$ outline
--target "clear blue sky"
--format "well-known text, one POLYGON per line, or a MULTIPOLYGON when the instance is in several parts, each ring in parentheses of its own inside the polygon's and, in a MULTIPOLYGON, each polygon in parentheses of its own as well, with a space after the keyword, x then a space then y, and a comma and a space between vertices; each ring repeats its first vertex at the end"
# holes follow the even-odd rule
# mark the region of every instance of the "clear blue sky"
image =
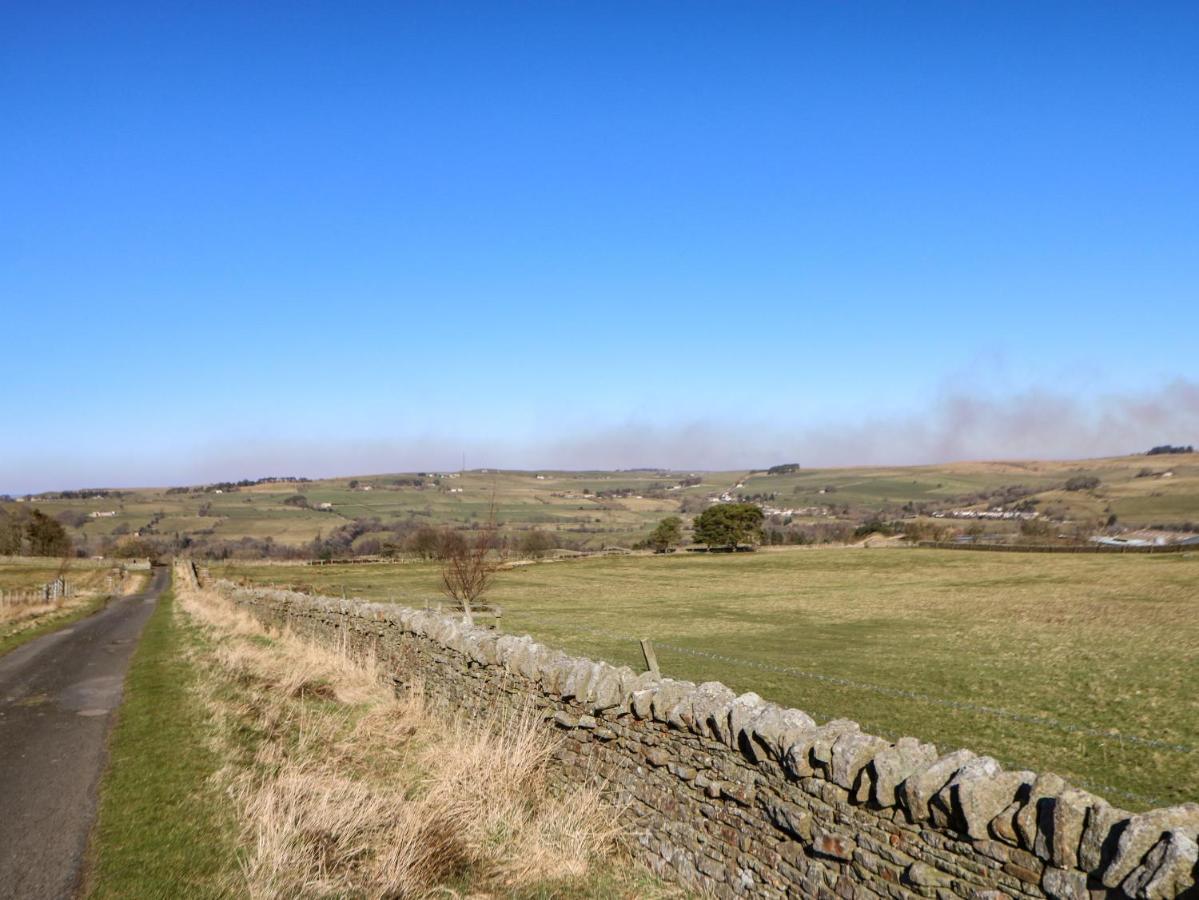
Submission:
POLYGON ((913 462, 960 456, 1092 455, 1199 437, 1199 3, 949 3, 83 3, 8 4, 0 24, 0 297, 7 360, 0 437, 0 492, 102 484, 170 483, 281 472, 320 474, 449 466, 468 453, 468 465, 762 465, 796 457, 808 463, 913 462))

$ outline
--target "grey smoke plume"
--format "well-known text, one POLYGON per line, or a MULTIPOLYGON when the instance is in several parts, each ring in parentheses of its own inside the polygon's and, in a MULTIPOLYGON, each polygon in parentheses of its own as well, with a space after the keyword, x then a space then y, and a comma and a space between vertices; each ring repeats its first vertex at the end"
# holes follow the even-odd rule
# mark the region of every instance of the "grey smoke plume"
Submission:
POLYGON ((601 469, 659 466, 680 469, 743 469, 795 461, 807 466, 908 465, 967 460, 1081 458, 1141 452, 1159 443, 1199 444, 1199 382, 1178 378, 1153 392, 1089 397, 1070 396, 1043 388, 1005 397, 949 390, 931 399, 926 412, 904 416, 883 414, 858 421, 807 423, 788 420, 785 412, 767 421, 701 421, 667 424, 633 421, 572 435, 534 435, 503 442, 489 441, 485 435, 432 435, 364 441, 251 441, 231 446, 223 441, 154 459, 34 456, 0 461, 0 493, 86 486, 186 484, 281 474, 307 475, 311 477, 459 468, 465 453, 467 467, 601 469))
POLYGON ((571 460, 571 467, 580 468, 662 464, 677 468, 733 469, 763 466, 783 461, 798 461, 807 466, 906 465, 972 460, 1096 457, 1140 452, 1158 443, 1196 443, 1199 438, 1199 383, 1179 379, 1150 394, 1076 398, 1044 390, 1029 391, 1006 399, 949 391, 936 398, 922 416, 875 416, 864 421, 806 425, 775 420, 733 424, 698 422, 675 428, 634 423, 556 442, 534 456, 546 460, 571 460))

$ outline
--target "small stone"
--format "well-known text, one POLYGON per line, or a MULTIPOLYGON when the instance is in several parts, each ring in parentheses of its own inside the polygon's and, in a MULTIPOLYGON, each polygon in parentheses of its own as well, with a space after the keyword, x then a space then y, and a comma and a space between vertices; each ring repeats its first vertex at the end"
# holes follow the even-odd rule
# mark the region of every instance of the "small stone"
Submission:
POLYGON ((695 686, 689 682, 682 682, 669 679, 662 679, 652 698, 651 711, 653 720, 664 723, 668 722, 671 711, 693 691, 695 686))
POLYGON ((669 771, 677 777, 685 781, 693 781, 696 777, 698 773, 696 769, 692 767, 672 762, 667 767, 669 771))
POLYGON ((1052 900, 1089 900, 1089 893, 1085 874, 1076 870, 1053 867, 1047 867, 1042 877, 1041 887, 1052 900))
POLYGON ((1055 866, 1065 869, 1074 869, 1078 867, 1079 861, 1078 855, 1088 810, 1101 801, 1093 795, 1079 789, 1071 788, 1059 794, 1053 806, 1053 822, 1050 842, 1051 860, 1055 866))
POLYGON ((1167 830, 1176 830, 1193 839, 1199 828, 1199 804, 1190 803, 1156 810, 1145 813, 1133 815, 1120 835, 1114 856, 1102 875, 1102 882, 1105 887, 1116 888, 1131 873, 1167 830))
POLYGON ((950 876, 936 869, 921 861, 917 861, 908 866, 904 873, 904 879, 910 884, 922 887, 929 887, 948 886, 952 880, 950 876))
POLYGON ((834 783, 848 790, 854 788, 859 772, 871 762, 875 755, 892 746, 889 742, 881 738, 860 732, 846 732, 837 738, 831 748, 830 776, 834 783))
POLYGON ((615 708, 623 704, 626 698, 622 689, 620 672, 612 666, 601 664, 594 682, 590 687, 589 707, 593 713, 615 708))
POLYGON ((768 811, 772 822, 781 830, 801 841, 810 841, 812 837, 812 831, 811 816, 809 812, 794 804, 784 801, 777 801, 769 804, 768 811))
POLYGON ((1165 835, 1146 856, 1145 861, 1128 876, 1121 885, 1123 891, 1131 897, 1147 900, 1163 900, 1190 895, 1190 890, 1195 887, 1195 872, 1199 857, 1199 846, 1194 839, 1178 832, 1170 832, 1165 835))
POLYGON ((561 727, 566 728, 575 728, 578 723, 578 719, 563 711, 558 711, 553 718, 554 722, 561 727))
POLYGON ((868 767, 872 780, 872 798, 876 804, 885 808, 894 806, 898 803, 897 790, 900 784, 914 772, 931 764, 938 758, 935 745, 922 743, 912 737, 902 737, 893 746, 884 749, 874 756, 868 767))
POLYGON ((1014 847, 1018 847, 1021 844, 1016 830, 1015 817, 1021 807, 1021 803, 1018 799, 1010 804, 993 819, 989 825, 989 832, 999 840, 1014 847))
POLYGON ((962 768, 949 785, 950 801, 966 832, 972 839, 981 840, 989 836, 988 827, 993 819, 1012 803, 1014 798, 1021 789, 1033 782, 1035 775, 1030 772, 1003 772, 993 759, 990 766, 981 762, 990 758, 983 757, 972 761, 962 768))
POLYGON ((793 731, 787 735, 790 742, 782 760, 784 769, 791 777, 797 779, 814 775, 814 770, 811 764, 810 755, 811 746, 821 733, 817 727, 805 731, 803 730, 793 731))
POLYGON ((658 767, 666 766, 672 759, 669 752, 659 747, 655 747, 647 751, 645 755, 646 761, 651 765, 658 767))
POLYGON ((816 738, 812 742, 809 756, 814 767, 822 769, 827 773, 831 767, 832 757, 832 747, 841 736, 848 732, 860 732, 860 726, 855 722, 845 719, 837 719, 829 722, 819 728, 816 738))
POLYGON ((857 844, 847 836, 832 832, 818 832, 812 842, 812 851, 819 855, 846 861, 851 860, 857 844))
POLYGON ((1132 814, 1101 801, 1088 809, 1078 854, 1079 868, 1086 872, 1096 872, 1104 866, 1115 852, 1118 835, 1115 833, 1117 826, 1129 819, 1132 814))
POLYGON ((632 711, 638 718, 645 719, 650 718, 652 711, 652 703, 655 691, 648 689, 636 691, 632 694, 632 711))
POLYGON ((716 880, 723 880, 725 873, 725 868, 724 863, 719 860, 706 856, 700 856, 697 861, 697 868, 704 874, 716 880))
POLYGON ((727 743, 721 735, 727 727, 729 706, 736 696, 732 690, 719 682, 706 682, 699 685, 692 696, 692 730, 706 737, 712 737, 723 742, 727 743))
POLYGON ((753 804, 756 792, 753 788, 730 782, 725 782, 720 784, 720 794, 727 799, 729 799, 743 806, 749 807, 753 804))
POLYGON ((974 753, 963 749, 942 757, 930 765, 909 775, 898 789, 898 795, 911 822, 927 821, 929 817, 929 802, 967 762, 975 758, 974 753))
POLYGON ((1003 864, 1002 870, 1009 875, 1027 884, 1036 885, 1040 882, 1040 874, 1038 870, 1017 863, 1013 861, 1003 864))
POLYGON ((721 737, 723 742, 732 749, 739 749, 740 740, 744 730, 748 723, 759 714, 764 703, 760 696, 752 692, 747 692, 735 698, 729 706, 727 717, 727 730, 722 733, 721 737))
POLYGON ((1028 791, 1021 808, 1016 816, 1016 831, 1020 840, 1020 846, 1028 850, 1034 850, 1039 830, 1040 805, 1043 800, 1064 791, 1068 786, 1062 778, 1052 773, 1043 773, 1038 776, 1028 791))

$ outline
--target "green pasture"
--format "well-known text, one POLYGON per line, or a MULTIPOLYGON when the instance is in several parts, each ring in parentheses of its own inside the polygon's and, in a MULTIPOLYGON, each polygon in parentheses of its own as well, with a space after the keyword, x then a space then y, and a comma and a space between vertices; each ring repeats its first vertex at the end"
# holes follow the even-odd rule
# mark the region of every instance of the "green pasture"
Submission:
MULTIPOLYGON (((1199 658, 1199 554, 1151 556, 1096 556, 889 549, 799 549, 751 554, 646 556, 580 559, 515 567, 499 573, 490 598, 504 608, 503 627, 576 653, 642 666, 637 637, 652 638, 665 674, 694 681, 717 680, 811 712, 819 721, 845 716, 884 736, 916 735, 946 750, 964 746, 996 757, 1009 767, 1054 771, 1130 809, 1193 800, 1199 795, 1199 705, 1194 702, 1194 677, 1199 658)), ((213 574, 411 605, 438 604, 438 569, 432 564, 326 566, 213 566, 213 574)))
MULTIPOLYGON (((447 474, 436 488, 427 477, 425 487, 395 484, 415 473, 336 478, 301 484, 273 483, 227 492, 167 493, 165 489, 138 489, 118 498, 71 500, 38 498, 37 507, 49 515, 114 511, 113 518, 86 519, 71 535, 96 541, 117 531, 133 534, 160 517, 153 529, 159 535, 208 533, 227 540, 272 537, 277 544, 299 545, 357 518, 463 527, 487 521, 494 502, 495 516, 509 534, 535 527, 554 532, 584 547, 625 546, 643 537, 661 517, 679 512, 682 500, 712 497, 728 490, 746 494, 777 494, 774 506, 785 507, 831 506, 839 520, 852 526, 871 516, 895 517, 908 502, 940 508, 979 505, 978 494, 1017 485, 1036 491, 1037 509, 1094 527, 1114 514, 1126 526, 1199 521, 1199 456, 1189 455, 1168 457, 1137 456, 1075 462, 963 463, 936 466, 804 469, 788 475, 740 472, 641 472, 471 471, 447 474), (1101 486, 1093 491, 1063 491, 1065 481, 1076 474, 1100 478, 1101 486), (702 483, 666 493, 662 500, 643 496, 651 490, 674 485, 695 473, 702 483), (633 497, 596 498, 596 492, 632 491, 633 497), (284 503, 299 493, 310 509, 284 503)), ((826 524, 837 519, 823 516, 812 521, 826 524)))

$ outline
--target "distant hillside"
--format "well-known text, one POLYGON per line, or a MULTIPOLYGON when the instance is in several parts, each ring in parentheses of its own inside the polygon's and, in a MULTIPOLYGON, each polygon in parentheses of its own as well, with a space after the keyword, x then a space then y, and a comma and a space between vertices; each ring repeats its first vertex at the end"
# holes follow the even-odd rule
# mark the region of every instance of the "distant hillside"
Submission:
POLYGON ((576 549, 632 546, 664 516, 681 513, 686 520, 715 499, 756 501, 766 509, 768 542, 791 543, 852 539, 876 526, 895 531, 924 521, 951 532, 969 528, 1007 535, 1020 528, 1021 518, 993 516, 970 522, 971 513, 993 510, 1036 516, 1046 533, 1072 529, 1081 534, 1104 526, 1186 528, 1199 522, 1199 455, 1162 454, 1063 462, 991 462, 912 467, 807 469, 794 462, 755 472, 696 472, 657 470, 564 472, 475 470, 461 473, 399 473, 308 481, 296 479, 150 489, 74 491, 30 497, 24 502, 63 523, 78 549, 89 554, 122 550, 137 555, 183 549, 200 556, 331 556, 401 552, 421 526, 475 529, 488 520, 493 501, 502 538, 515 548, 531 529, 549 534, 552 545, 576 549))

